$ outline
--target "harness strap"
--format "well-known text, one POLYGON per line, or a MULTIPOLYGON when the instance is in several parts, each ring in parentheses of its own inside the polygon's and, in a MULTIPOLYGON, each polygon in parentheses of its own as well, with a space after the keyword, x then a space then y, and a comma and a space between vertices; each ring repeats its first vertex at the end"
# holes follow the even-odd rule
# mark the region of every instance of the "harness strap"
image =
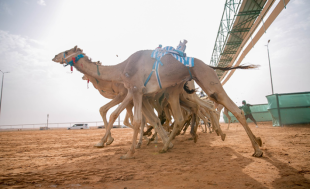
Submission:
POLYGON ((194 79, 193 78, 190 70, 188 66, 186 66, 189 72, 190 76, 190 80, 194 79))
POLYGON ((146 86, 150 79, 154 71, 155 71, 156 76, 160 89, 162 89, 162 88, 158 72, 158 68, 159 64, 163 66, 163 63, 159 60, 161 59, 156 58, 156 60, 153 65, 152 70, 144 84, 144 86, 146 86))

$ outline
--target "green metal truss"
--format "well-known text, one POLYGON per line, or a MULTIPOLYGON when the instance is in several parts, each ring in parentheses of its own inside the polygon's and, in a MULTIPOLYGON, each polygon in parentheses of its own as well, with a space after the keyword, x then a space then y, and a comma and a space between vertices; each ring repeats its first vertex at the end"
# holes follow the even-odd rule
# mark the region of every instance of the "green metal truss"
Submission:
MULTIPOLYGON (((215 66, 217 66, 221 55, 223 51, 230 32, 234 23, 234 21, 236 18, 242 0, 226 0, 223 13, 218 32, 213 51, 210 63, 210 65, 215 66)), ((240 45, 242 41, 241 39, 240 43, 240 45)))

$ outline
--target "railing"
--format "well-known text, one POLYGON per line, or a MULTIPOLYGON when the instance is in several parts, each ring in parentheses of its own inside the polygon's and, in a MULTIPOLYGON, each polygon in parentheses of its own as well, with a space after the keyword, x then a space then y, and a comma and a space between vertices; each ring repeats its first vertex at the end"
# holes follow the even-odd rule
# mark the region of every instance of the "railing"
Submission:
MULTIPOLYGON (((89 124, 87 125, 91 128, 96 128, 99 126, 100 126, 104 125, 103 121, 96 121, 92 122, 74 122, 56 123, 44 123, 30 124, 26 124, 8 125, 0 125, 0 130, 9 130, 28 129, 40 129, 40 127, 48 127, 49 129, 66 128, 71 126, 75 124, 89 124)), ((123 125, 123 120, 118 121, 117 119, 115 122, 115 124, 119 125, 123 125)))

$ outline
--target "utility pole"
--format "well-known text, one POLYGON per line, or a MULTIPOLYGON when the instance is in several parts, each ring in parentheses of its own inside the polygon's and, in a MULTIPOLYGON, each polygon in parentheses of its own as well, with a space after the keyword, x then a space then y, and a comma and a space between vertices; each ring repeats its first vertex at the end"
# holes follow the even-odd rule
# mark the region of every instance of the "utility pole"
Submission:
POLYGON ((47 130, 48 128, 48 124, 49 114, 47 114, 47 130))
POLYGON ((272 94, 274 94, 273 85, 272 77, 271 68, 270 60, 269 51, 268 45, 270 41, 269 39, 267 45, 264 46, 267 46, 267 50, 269 63, 270 76, 271 82, 272 94))
POLYGON ((1 71, 3 75, 2 76, 2 80, 1 91, 0 104, 0 113, 1 115, 1 110, 2 100, 2 96, 3 88, 4 74, 6 73, 10 73, 8 72, 4 72, 0 70, 0 73, 1 71))

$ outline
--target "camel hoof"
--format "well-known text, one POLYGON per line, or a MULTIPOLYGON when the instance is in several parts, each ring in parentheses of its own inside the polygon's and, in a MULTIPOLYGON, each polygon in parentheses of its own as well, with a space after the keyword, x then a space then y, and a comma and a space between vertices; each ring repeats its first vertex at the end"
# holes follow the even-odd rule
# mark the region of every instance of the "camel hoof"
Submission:
POLYGON ((127 154, 122 156, 121 155, 120 159, 133 159, 136 158, 132 155, 129 155, 127 154))
POLYGON ((225 134, 221 135, 222 142, 223 141, 225 141, 226 135, 227 134, 225 134))
POLYGON ((104 143, 98 142, 100 143, 98 143, 95 145, 93 146, 99 148, 103 148, 104 147, 104 143))
POLYGON ((262 157, 263 156, 263 152, 259 150, 260 151, 255 151, 255 153, 251 156, 256 157, 262 157))
POLYGON ((109 145, 113 143, 114 139, 112 136, 110 139, 106 144, 109 145))
POLYGON ((256 141, 261 148, 262 145, 262 141, 260 137, 256 137, 256 141))
POLYGON ((183 135, 186 133, 184 132, 182 133, 180 134, 183 135))
POLYGON ((141 143, 138 143, 135 148, 138 149, 141 147, 141 143))
POLYGON ((194 142, 195 144, 198 140, 198 135, 196 134, 194 138, 194 142))

